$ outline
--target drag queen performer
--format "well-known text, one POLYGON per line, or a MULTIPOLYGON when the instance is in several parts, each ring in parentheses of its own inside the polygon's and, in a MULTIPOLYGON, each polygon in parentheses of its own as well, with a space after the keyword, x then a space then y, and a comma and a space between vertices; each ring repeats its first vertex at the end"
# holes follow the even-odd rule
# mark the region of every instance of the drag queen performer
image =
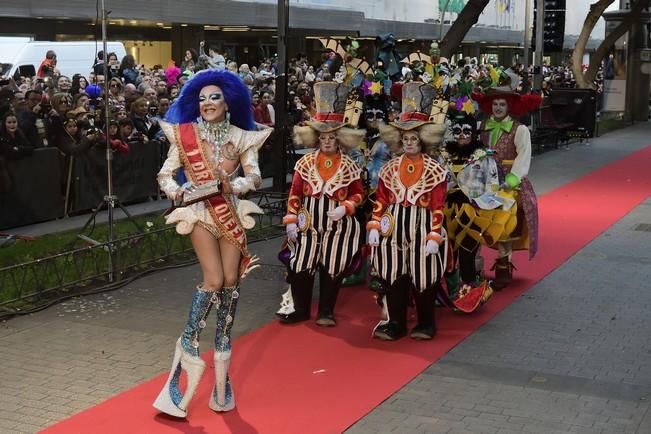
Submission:
POLYGON ((344 119, 348 90, 348 86, 335 82, 318 82, 314 87, 317 112, 312 121, 306 122, 308 126, 294 127, 294 140, 296 144, 311 147, 318 145, 318 150, 302 157, 296 164, 288 200, 287 215, 282 219, 286 227, 289 251, 288 280, 290 285, 293 308, 286 306, 277 313, 281 323, 294 323, 310 319, 310 312, 314 275, 319 267, 320 285, 317 325, 327 327, 336 326, 334 312, 343 272, 350 264, 360 247, 362 229, 355 217, 355 211, 364 201, 364 191, 360 167, 342 150, 356 148, 363 142, 365 131, 348 127, 344 119))
POLYGON ((170 199, 182 200, 185 193, 204 183, 219 180, 221 193, 208 199, 173 211, 167 218, 167 224, 175 224, 179 234, 189 234, 203 273, 203 282, 195 289, 188 319, 181 335, 176 344, 172 368, 167 381, 153 405, 162 412, 179 417, 186 417, 188 407, 205 368, 205 362, 200 358, 199 335, 207 323, 210 310, 214 304, 217 314, 214 361, 215 369, 215 386, 210 396, 209 407, 215 411, 228 411, 234 408, 235 402, 228 371, 231 355, 231 333, 239 295, 239 282, 250 269, 253 261, 247 249, 245 229, 253 226, 254 222, 248 213, 260 211, 252 202, 238 200, 237 196, 256 189, 261 181, 257 158, 258 151, 272 130, 255 131, 249 91, 239 77, 228 71, 207 71, 197 74, 185 84, 178 98, 167 112, 166 119, 161 125, 171 145, 167 159, 158 175, 160 187, 170 199), (182 167, 189 181, 180 187, 174 179, 174 173, 182 167), (180 390, 179 379, 182 370, 186 371, 188 379, 185 394, 180 390), (238 176, 241 167, 244 176, 238 176))
POLYGON ((498 291, 511 283, 513 270, 512 257, 512 250, 528 250, 530 260, 536 255, 538 236, 538 220, 537 199, 531 183, 527 178, 531 161, 531 143, 530 132, 526 126, 513 119, 511 115, 520 116, 537 108, 541 101, 540 96, 531 94, 521 95, 508 89, 495 88, 473 96, 482 111, 491 115, 482 125, 480 135, 485 146, 494 152, 493 156, 497 162, 502 187, 505 191, 513 193, 517 201, 517 226, 509 238, 497 243, 498 256, 492 268, 496 271, 492 287, 498 291))
POLYGON ((374 268, 386 289, 386 294, 383 301, 385 317, 374 329, 373 336, 383 340, 397 340, 407 333, 407 309, 409 293, 413 291, 417 312, 418 322, 409 335, 415 339, 432 339, 436 331, 434 315, 434 286, 439 280, 445 268, 444 254, 446 247, 442 234, 443 210, 446 192, 446 170, 427 154, 431 147, 440 144, 446 129, 445 125, 432 123, 430 119, 436 89, 430 85, 411 81, 402 88, 403 110, 399 120, 380 127, 382 138, 396 154, 405 153, 392 159, 380 170, 372 219, 367 225, 369 245, 373 247, 372 262, 374 268))

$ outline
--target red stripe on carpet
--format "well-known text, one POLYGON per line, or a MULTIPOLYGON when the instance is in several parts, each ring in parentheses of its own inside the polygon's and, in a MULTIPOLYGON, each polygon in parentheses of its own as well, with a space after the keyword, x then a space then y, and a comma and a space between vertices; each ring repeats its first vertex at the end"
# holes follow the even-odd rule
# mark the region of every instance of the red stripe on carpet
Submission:
MULTIPOLYGON (((284 327, 274 322, 236 340, 233 355, 232 375, 238 407, 230 413, 216 414, 206 406, 213 381, 212 370, 207 369, 198 392, 190 407, 188 420, 178 420, 158 414, 150 405, 168 377, 166 373, 46 429, 45 433, 224 433, 309 433, 313 434, 342 432, 403 386, 509 304, 648 197, 651 193, 651 146, 542 196, 539 203, 541 237, 538 257, 528 263, 525 253, 516 255, 516 279, 511 287, 495 295, 480 312, 469 316, 437 311, 439 333, 432 342, 417 342, 407 338, 394 342, 380 342, 371 338, 371 330, 381 315, 374 304, 371 292, 361 288, 343 289, 337 310, 338 326, 333 329, 319 329, 311 323, 284 327)), ((170 364, 174 344, 170 341, 170 364)), ((203 355, 208 361, 210 352, 203 355)))

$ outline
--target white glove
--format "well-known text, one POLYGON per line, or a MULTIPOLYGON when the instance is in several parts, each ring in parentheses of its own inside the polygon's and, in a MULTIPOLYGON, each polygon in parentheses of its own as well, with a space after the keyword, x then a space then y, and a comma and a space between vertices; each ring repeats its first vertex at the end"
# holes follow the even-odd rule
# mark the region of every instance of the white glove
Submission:
POLYGON ((298 237, 298 229, 296 223, 290 223, 286 225, 286 231, 288 240, 292 242, 296 242, 298 237))
POLYGON ((339 206, 332 210, 327 212, 328 217, 333 221, 337 221, 344 217, 346 214, 346 210, 345 206, 339 206))
POLYGON ((426 256, 427 256, 435 254, 439 251, 439 246, 437 242, 433 240, 427 240, 427 242, 425 246, 425 251, 424 249, 426 256))
POLYGON ((380 235, 378 230, 376 229, 370 229, 368 233, 367 240, 369 245, 375 247, 379 245, 380 235))

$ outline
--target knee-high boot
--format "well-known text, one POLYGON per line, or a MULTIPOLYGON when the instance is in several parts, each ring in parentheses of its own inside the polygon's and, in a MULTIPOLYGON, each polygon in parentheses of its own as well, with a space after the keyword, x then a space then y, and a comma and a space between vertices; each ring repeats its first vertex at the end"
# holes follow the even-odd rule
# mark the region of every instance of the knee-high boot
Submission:
POLYGON ((384 308, 386 318, 378 323, 373 332, 373 336, 382 340, 396 340, 406 335, 407 314, 408 292, 410 283, 407 276, 401 276, 389 287, 384 298, 384 308))
POLYGON ((436 332, 434 309, 435 290, 434 287, 430 287, 422 291, 414 290, 418 324, 413 329, 410 334, 411 338, 419 340, 427 340, 432 339, 436 332))
POLYGON ((288 281, 291 286, 291 291, 294 307, 294 312, 288 314, 282 313, 276 313, 281 323, 294 323, 309 320, 310 316, 313 286, 314 282, 314 275, 307 271, 297 273, 289 272, 288 281))
POLYGON ((217 300, 217 293, 198 287, 194 294, 188 320, 181 336, 177 341, 171 370, 167 382, 152 405, 160 411, 176 417, 187 417, 187 408, 195 392, 205 367, 205 363, 199 356, 199 336, 201 331, 205 326, 205 322, 212 306, 217 300), (182 370, 185 370, 188 378, 185 394, 180 391, 179 380, 182 370))
POLYGON ((477 275, 476 264, 475 260, 478 247, 471 250, 466 250, 462 248, 459 249, 459 266, 461 279, 463 283, 467 283, 473 285, 477 279, 477 275))
POLYGON ((214 361, 215 369, 215 385, 209 403, 209 407, 213 410, 219 412, 231 411, 235 406, 235 401, 230 378, 228 372, 230 364, 231 354, 231 331, 233 326, 239 295, 239 286, 232 287, 224 287, 220 293, 219 301, 216 308, 217 314, 214 361))
POLYGON ((340 283, 338 279, 333 279, 323 267, 319 272, 320 285, 318 313, 316 324, 323 327, 331 327, 336 325, 334 314, 334 310, 340 287, 340 283))

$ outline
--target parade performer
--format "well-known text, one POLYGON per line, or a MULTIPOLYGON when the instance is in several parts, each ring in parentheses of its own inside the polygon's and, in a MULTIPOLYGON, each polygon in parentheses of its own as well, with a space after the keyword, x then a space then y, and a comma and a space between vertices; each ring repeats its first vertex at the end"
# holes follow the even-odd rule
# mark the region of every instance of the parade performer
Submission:
POLYGON ((486 147, 494 152, 493 156, 497 162, 500 180, 503 190, 513 195, 517 201, 517 226, 509 236, 497 243, 498 256, 492 268, 496 272, 492 287, 498 291, 511 283, 513 269, 512 250, 528 250, 530 259, 536 255, 538 236, 538 220, 537 199, 531 183, 527 178, 531 161, 531 139, 529 129, 510 116, 517 117, 536 109, 541 101, 541 96, 531 94, 521 95, 513 91, 512 86, 508 85, 489 89, 485 92, 473 95, 473 99, 477 101, 482 112, 490 115, 488 119, 482 123, 480 134, 482 141, 486 147))
POLYGON ((402 92, 402 113, 400 119, 380 128, 381 136, 396 154, 404 153, 385 164, 380 172, 372 219, 367 225, 369 245, 373 246, 372 264, 387 291, 383 299, 385 317, 375 328, 372 336, 384 340, 396 340, 407 334, 407 307, 409 294, 413 291, 419 323, 412 330, 410 336, 415 339, 431 339, 436 333, 434 314, 434 289, 445 268, 445 241, 442 234, 443 210, 446 192, 446 170, 428 154, 433 146, 440 144, 446 129, 445 124, 434 124, 431 120, 436 90, 432 85, 416 82, 405 83, 402 92))
POLYGON ((492 290, 485 279, 480 277, 481 269, 476 266, 478 251, 481 245, 486 243, 482 236, 489 225, 490 217, 476 217, 484 209, 491 210, 501 204, 496 196, 500 186, 497 165, 495 161, 479 140, 476 120, 473 114, 474 110, 473 106, 466 106, 467 111, 448 110, 448 116, 450 120, 453 140, 444 143, 439 152, 438 161, 448 170, 448 184, 445 211, 445 225, 450 242, 452 253, 448 258, 448 270, 442 295, 447 296, 444 301, 452 307, 463 312, 469 313, 475 310, 490 297, 492 290))
POLYGON ((365 124, 367 133, 366 138, 366 160, 367 180, 369 193, 374 193, 377 188, 380 170, 382 166, 392 158, 391 151, 386 143, 381 139, 379 131, 379 125, 389 122, 387 116, 390 103, 386 94, 382 93, 380 94, 372 94, 365 97, 365 101, 363 117, 365 124))
POLYGON ((363 141, 365 131, 347 127, 344 116, 349 88, 344 84, 333 82, 318 82, 314 87, 317 112, 312 120, 294 128, 294 140, 296 144, 311 147, 318 145, 318 150, 302 157, 296 164, 288 201, 287 214, 282 220, 286 226, 289 251, 288 278, 291 288, 285 296, 280 310, 277 314, 281 323, 294 323, 310 319, 310 312, 314 275, 319 267, 320 287, 317 325, 327 327, 336 325, 334 312, 343 272, 350 264, 359 249, 362 232, 359 222, 354 217, 356 209, 364 202, 364 189, 361 177, 361 170, 343 150, 358 147, 363 141))
MULTIPOLYGON (((388 96, 382 90, 382 84, 378 82, 372 82, 363 88, 368 90, 368 94, 364 96, 363 114, 361 118, 361 127, 366 129, 365 148, 361 166, 367 200, 364 207, 359 208, 357 215, 362 226, 367 222, 372 211, 372 204, 375 197, 375 190, 377 189, 379 172, 382 166, 391 159, 392 155, 388 145, 380 138, 379 125, 387 122, 387 114, 390 102, 388 96)), ((342 286, 352 286, 366 282, 368 273, 367 258, 363 258, 362 265, 357 272, 343 279, 342 286)), ((379 290, 379 281, 372 279, 370 285, 373 290, 379 290)))
POLYGON ((239 287, 240 281, 252 267, 254 260, 248 252, 245 230, 256 223, 248 214, 261 211, 250 201, 238 200, 238 196, 257 188, 262 181, 258 164, 258 151, 272 130, 255 131, 248 89, 237 75, 223 71, 207 71, 197 74, 185 84, 179 96, 166 114, 166 120, 161 125, 171 145, 167 158, 157 177, 160 186, 169 198, 180 201, 199 186, 219 183, 219 194, 185 207, 177 208, 166 217, 167 224, 175 224, 178 233, 190 236, 203 273, 203 280, 194 293, 188 319, 176 346, 171 372, 167 381, 153 405, 162 412, 179 417, 186 417, 189 405, 205 368, 205 362, 200 358, 199 337, 208 320, 209 312, 214 304, 217 314, 214 360, 215 368, 215 384, 209 400, 210 408, 218 412, 233 410, 235 402, 228 371, 231 357, 231 331, 240 294, 239 287), (175 172, 182 167, 189 182, 180 187, 174 179, 175 172), (188 378, 185 394, 181 392, 179 385, 180 370, 185 370, 188 378), (239 175, 240 168, 244 176, 239 175))

